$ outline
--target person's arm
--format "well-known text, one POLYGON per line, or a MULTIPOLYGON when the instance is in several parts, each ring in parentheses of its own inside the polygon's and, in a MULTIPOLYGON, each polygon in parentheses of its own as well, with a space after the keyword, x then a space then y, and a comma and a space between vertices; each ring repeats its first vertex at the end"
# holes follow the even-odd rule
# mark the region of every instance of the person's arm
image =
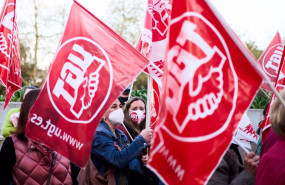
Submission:
POLYGON ((122 168, 129 164, 132 160, 136 158, 143 149, 148 145, 144 138, 140 135, 136 137, 132 143, 127 147, 123 149, 120 152, 114 145, 114 141, 108 136, 103 133, 99 132, 95 134, 92 145, 92 154, 93 154, 103 160, 107 163, 115 166, 119 168, 122 168))
POLYGON ((256 153, 253 152, 251 152, 247 154, 244 160, 244 169, 236 178, 232 180, 231 184, 235 185, 236 184, 254 184, 255 180, 255 177, 257 169, 259 162, 260 157, 254 154, 256 153))
POLYGON ((11 131, 14 131, 15 129, 11 121, 10 120, 11 115, 14 113, 19 112, 19 108, 14 108, 16 109, 12 109, 7 112, 9 113, 7 113, 2 126, 2 134, 4 137, 5 138, 6 138, 11 135, 11 131))
POLYGON ((9 185, 11 180, 12 180, 12 171, 16 162, 16 157, 14 145, 11 137, 8 137, 4 142, 0 152, 0 175, 1 185, 9 185))

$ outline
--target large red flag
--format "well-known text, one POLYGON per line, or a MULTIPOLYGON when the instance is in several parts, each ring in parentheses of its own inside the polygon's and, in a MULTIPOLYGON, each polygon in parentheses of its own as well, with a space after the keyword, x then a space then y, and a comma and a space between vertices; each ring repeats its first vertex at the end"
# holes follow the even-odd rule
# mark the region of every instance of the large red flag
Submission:
MULTIPOLYGON (((261 67, 270 80, 274 87, 279 69, 280 64, 283 50, 283 41, 278 31, 275 36, 267 48, 263 53, 258 60, 258 62, 261 67)), ((261 87, 269 91, 272 91, 265 81, 264 80, 261 87)))
POLYGON ((86 163, 90 154, 91 146, 95 130, 100 120, 105 112, 130 82, 144 69, 148 62, 145 58, 123 39, 75 1, 72 6, 67 24, 61 41, 47 78, 38 98, 35 103, 30 112, 25 134, 32 139, 43 143, 70 159, 79 166, 83 167, 86 163))
POLYGON ((18 32, 16 13, 16 0, 6 0, 3 7, 1 14, 0 37, 0 83, 6 87, 6 95, 4 109, 5 109, 9 102, 14 92, 20 89, 22 85, 21 82, 21 75, 20 54, 18 32))
POLYGON ((229 146, 242 115, 249 106, 261 83, 262 79, 256 71, 257 65, 255 61, 240 44, 235 35, 213 8, 206 1, 194 0, 182 0, 173 2, 169 34, 169 46, 165 65, 159 118, 159 122, 155 129, 148 167, 158 174, 166 184, 205 184, 229 146))

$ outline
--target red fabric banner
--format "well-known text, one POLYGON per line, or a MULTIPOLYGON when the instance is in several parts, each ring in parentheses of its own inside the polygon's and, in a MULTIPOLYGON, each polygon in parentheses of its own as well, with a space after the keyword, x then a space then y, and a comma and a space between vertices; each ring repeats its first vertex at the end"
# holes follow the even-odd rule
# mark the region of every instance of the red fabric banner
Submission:
MULTIPOLYGON (((285 52, 283 48, 282 52, 283 50, 281 57, 280 67, 278 68, 278 72, 277 77, 275 83, 274 81, 276 91, 279 93, 283 90, 285 89, 285 71, 284 60, 285 52)), ((270 101, 265 117, 261 124, 258 126, 263 129, 262 134, 262 141, 264 141, 269 131, 269 129, 271 126, 270 120, 270 116, 271 106, 275 100, 277 98, 275 94, 273 93, 271 98, 270 101)))
MULTIPOLYGON (((275 84, 279 68, 283 51, 283 47, 284 48, 282 39, 278 31, 275 36, 269 45, 260 57, 257 62, 258 62, 262 69, 269 78, 274 86, 275 86, 275 84)), ((263 82, 261 87, 269 91, 272 91, 265 81, 263 82)))
POLYGON ((20 52, 18 33, 17 21, 16 14, 16 0, 6 0, 3 7, 1 14, 0 38, 0 81, 2 85, 6 87, 6 95, 4 109, 5 109, 9 102, 14 92, 20 89, 22 85, 21 78, 20 52))
MULTIPOLYGON (((148 0, 145 18, 144 29, 143 27, 142 33, 136 47, 138 51, 139 51, 148 59, 152 62, 159 68, 163 70, 166 46, 167 42, 166 38, 168 30, 168 24, 170 19, 171 7, 171 0, 163 0, 159 1, 155 0, 148 0)), ((149 65, 144 71, 152 77, 161 88, 161 82, 162 74, 156 70, 153 66, 149 65)))
POLYGON ((67 24, 61 41, 47 78, 38 98, 31 109, 26 130, 26 135, 33 140, 41 142, 65 156, 79 166, 83 167, 87 163, 95 130, 104 113, 127 86, 145 67, 149 62, 129 44, 75 1, 72 6, 67 24))
POLYGON ((166 184, 205 184, 212 174, 229 146, 241 117, 250 104, 262 81, 256 70, 259 67, 255 61, 240 44, 234 33, 230 29, 214 11, 206 1, 192 0, 173 1, 169 35, 169 41, 163 79, 163 84, 158 125, 155 127, 153 140, 148 167, 154 171, 166 184))
MULTIPOLYGON (((155 0, 148 0, 145 17, 144 27, 136 47, 137 50, 148 59, 157 67, 163 71, 166 46, 167 42, 166 38, 168 30, 168 24, 170 19, 171 7, 171 0, 163 0, 159 1, 155 0)), ((144 72, 152 77, 153 81, 153 99, 151 103, 151 123, 152 129, 156 123, 159 110, 159 102, 160 90, 162 83, 162 74, 156 69, 151 65, 149 65, 145 68, 144 72)))

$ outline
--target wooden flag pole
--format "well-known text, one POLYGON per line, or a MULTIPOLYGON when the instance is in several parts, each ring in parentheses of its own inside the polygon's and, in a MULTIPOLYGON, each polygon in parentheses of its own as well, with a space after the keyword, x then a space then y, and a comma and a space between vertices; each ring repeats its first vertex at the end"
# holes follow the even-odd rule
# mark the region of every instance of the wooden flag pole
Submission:
POLYGON ((285 107, 285 102, 280 95, 273 86, 272 84, 268 84, 269 86, 273 91, 273 92, 279 100, 284 107, 285 107))
POLYGON ((270 99, 271 97, 261 88, 259 89, 263 92, 266 97, 270 99))
POLYGON ((156 69, 159 73, 163 74, 163 71, 154 64, 153 62, 149 61, 149 65, 150 65, 156 69))
POLYGON ((133 87, 134 81, 131 83, 130 90, 130 92, 128 97, 128 101, 131 97, 131 95, 133 87))
POLYGON ((132 142, 133 140, 133 138, 126 127, 124 123, 122 123, 123 126, 127 132, 131 140, 132 142))
POLYGON ((151 79, 150 75, 148 75, 148 79, 147 88, 148 86, 147 93, 147 97, 146 112, 146 127, 144 128, 149 129, 150 127, 151 110, 152 94, 153 90, 152 77, 151 79))

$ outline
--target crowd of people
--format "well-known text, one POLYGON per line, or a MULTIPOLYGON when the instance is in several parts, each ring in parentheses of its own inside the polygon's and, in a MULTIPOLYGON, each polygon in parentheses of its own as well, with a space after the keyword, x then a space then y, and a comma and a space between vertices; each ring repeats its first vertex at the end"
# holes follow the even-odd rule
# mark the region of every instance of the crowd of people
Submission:
MULTIPOLYGON (((40 92, 39 88, 31 88, 26 93, 21 108, 8 113, 4 125, 5 140, 0 152, 0 184, 6 185, 29 184, 78 184, 119 185, 159 185, 163 184, 155 174, 146 167, 150 145, 153 135, 153 130, 150 128, 146 128, 146 104, 144 98, 136 97, 128 98, 129 88, 111 105, 104 115, 95 132, 92 144, 92 148, 90 158, 85 168, 80 168, 64 157, 40 143, 31 140, 25 136, 25 128, 30 110, 40 92)), ((285 184, 284 172, 283 149, 285 138, 285 108, 277 98, 271 108, 271 120, 272 128, 268 134, 264 143, 262 144, 260 156, 253 151, 246 154, 244 158, 238 145, 232 143, 209 180, 206 184, 213 185, 220 185, 235 184, 240 185, 255 184, 259 185, 272 184, 280 185, 285 184)), ((285 99, 285 91, 281 93, 282 98, 285 99)))

